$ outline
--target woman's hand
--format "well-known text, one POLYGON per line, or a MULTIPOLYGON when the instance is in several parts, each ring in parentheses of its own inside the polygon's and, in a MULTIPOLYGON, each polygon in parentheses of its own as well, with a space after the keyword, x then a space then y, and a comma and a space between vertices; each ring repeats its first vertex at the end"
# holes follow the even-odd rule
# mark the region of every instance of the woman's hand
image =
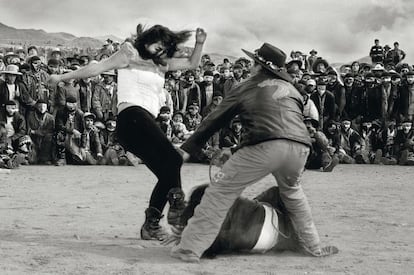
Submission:
POLYGON ((205 42, 207 35, 208 34, 204 31, 205 30, 201 28, 197 28, 196 31, 196 43, 203 44, 205 42))

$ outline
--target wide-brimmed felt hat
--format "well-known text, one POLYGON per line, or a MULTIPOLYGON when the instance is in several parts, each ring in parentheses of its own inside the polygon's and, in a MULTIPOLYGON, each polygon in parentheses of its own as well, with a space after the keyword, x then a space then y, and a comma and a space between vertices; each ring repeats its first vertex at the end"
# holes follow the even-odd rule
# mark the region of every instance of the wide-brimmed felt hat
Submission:
POLYGON ((10 74, 17 75, 21 75, 23 74, 19 72, 19 67, 17 65, 11 64, 9 65, 8 65, 4 71, 0 71, 0 74, 10 74))
POLYGON ((315 128, 319 128, 319 121, 314 118, 307 116, 305 116, 303 121, 306 122, 308 121, 311 122, 312 126, 315 128))
POLYGON ((242 50, 244 53, 254 60, 264 68, 273 74, 286 81, 291 82, 292 78, 286 71, 285 66, 286 58, 286 54, 280 49, 268 43, 264 43, 262 46, 253 53, 243 49, 242 50))
POLYGON ((318 52, 314 49, 313 49, 308 53, 310 54, 314 53, 317 54, 318 52))
POLYGON ((317 70, 318 65, 322 63, 323 65, 324 63, 326 70, 329 66, 329 64, 325 59, 321 58, 317 58, 314 62, 312 66, 312 70, 315 72, 319 72, 317 70))
POLYGON ((53 48, 51 52, 51 54, 57 53, 62 54, 62 51, 58 48, 53 48))

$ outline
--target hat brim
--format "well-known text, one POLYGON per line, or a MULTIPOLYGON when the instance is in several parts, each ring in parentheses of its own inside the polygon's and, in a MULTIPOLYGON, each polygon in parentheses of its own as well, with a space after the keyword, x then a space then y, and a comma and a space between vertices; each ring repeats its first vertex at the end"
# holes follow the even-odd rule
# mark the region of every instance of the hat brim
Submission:
POLYGON ((116 74, 114 73, 107 73, 103 72, 102 74, 101 72, 101 75, 105 75, 116 76, 116 74))
POLYGON ((293 81, 292 77, 286 72, 285 71, 275 70, 270 67, 265 63, 257 58, 254 53, 250 52, 246 50, 242 49, 243 52, 252 59, 254 60, 264 68, 266 69, 273 74, 286 81, 291 82, 293 81))
POLYGON ((22 73, 18 72, 4 71, 0 71, 0 74, 7 74, 18 75, 22 75, 22 73))

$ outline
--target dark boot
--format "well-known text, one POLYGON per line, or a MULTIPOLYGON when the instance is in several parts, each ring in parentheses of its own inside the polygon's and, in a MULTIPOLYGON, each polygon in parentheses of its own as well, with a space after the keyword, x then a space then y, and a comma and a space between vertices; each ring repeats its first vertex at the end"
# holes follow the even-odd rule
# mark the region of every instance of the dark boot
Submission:
POLYGON ((172 188, 167 195, 167 198, 169 202, 170 206, 168 211, 167 218, 168 224, 169 224, 173 226, 178 226, 183 225, 181 218, 183 212, 186 206, 185 199, 185 195, 181 188, 172 188))
POLYGON ((159 223, 160 220, 163 216, 159 210, 153 207, 150 207, 145 210, 145 214, 146 218, 144 223, 141 229, 141 239, 144 240, 163 240, 167 235, 167 234, 159 223))

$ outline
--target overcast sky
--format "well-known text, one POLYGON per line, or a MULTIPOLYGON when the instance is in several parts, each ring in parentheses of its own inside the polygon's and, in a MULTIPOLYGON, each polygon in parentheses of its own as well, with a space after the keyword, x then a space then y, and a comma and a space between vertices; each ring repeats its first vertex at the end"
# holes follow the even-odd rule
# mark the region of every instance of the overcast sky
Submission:
POLYGON ((348 0, 344 1, 328 0, 298 0, 294 1, 282 0, 206 0, 199 1, 181 0, 155 0, 151 1, 139 0, 61 0, 0 0, 0 22, 18 28, 42 29, 48 32, 67 32, 79 36, 97 36, 111 34, 123 38, 130 36, 138 23, 155 24, 163 24, 174 30, 191 29, 201 26, 209 33, 204 51, 243 56, 240 48, 251 50, 259 47, 263 42, 268 42, 282 49, 288 54, 294 49, 307 53, 314 47, 319 54, 332 62, 348 62, 367 55, 375 37, 380 39, 381 45, 392 45, 394 41, 399 41, 400 47, 407 52, 407 61, 414 64, 414 37, 412 29, 414 21, 414 1, 406 0, 348 0))

